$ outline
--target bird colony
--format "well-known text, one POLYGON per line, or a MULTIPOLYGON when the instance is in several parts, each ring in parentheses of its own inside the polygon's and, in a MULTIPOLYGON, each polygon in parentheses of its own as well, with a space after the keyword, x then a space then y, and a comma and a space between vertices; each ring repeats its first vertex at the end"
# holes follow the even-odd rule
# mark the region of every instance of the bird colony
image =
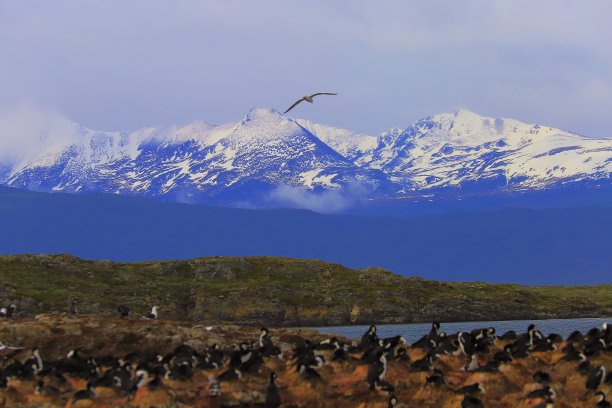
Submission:
POLYGON ((551 408, 610 407, 607 397, 612 390, 612 376, 608 373, 612 363, 612 327, 594 328, 586 333, 575 331, 565 339, 556 333, 544 334, 531 324, 524 333, 497 333, 493 327, 485 327, 468 332, 445 333, 443 326, 434 321, 430 332, 410 345, 400 336, 380 338, 374 324, 355 342, 339 336, 330 337, 308 329, 276 329, 229 326, 208 327, 163 319, 157 308, 141 316, 132 316, 122 307, 118 317, 62 314, 39 315, 35 318, 7 317, 0 324, 1 345, 0 402, 3 406, 92 406, 281 407, 525 407, 551 408))

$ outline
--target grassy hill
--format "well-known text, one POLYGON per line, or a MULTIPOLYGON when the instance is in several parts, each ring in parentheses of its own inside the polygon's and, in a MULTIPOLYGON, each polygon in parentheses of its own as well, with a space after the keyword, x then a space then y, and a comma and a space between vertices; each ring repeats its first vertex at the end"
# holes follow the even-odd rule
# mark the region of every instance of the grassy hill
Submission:
POLYGON ((463 283, 440 282, 399 276, 380 268, 356 270, 317 260, 303 260, 272 257, 211 257, 180 261, 141 262, 127 263, 83 260, 69 255, 0 255, 0 297, 5 303, 15 302, 24 313, 33 314, 67 310, 71 299, 78 298, 80 313, 114 313, 119 304, 126 304, 136 313, 143 313, 152 305, 159 305, 161 317, 201 322, 285 326, 318 325, 341 325, 355 323, 392 323, 425 322, 437 319, 446 321, 560 318, 612 316, 612 285, 584 286, 525 286, 509 284, 463 283))

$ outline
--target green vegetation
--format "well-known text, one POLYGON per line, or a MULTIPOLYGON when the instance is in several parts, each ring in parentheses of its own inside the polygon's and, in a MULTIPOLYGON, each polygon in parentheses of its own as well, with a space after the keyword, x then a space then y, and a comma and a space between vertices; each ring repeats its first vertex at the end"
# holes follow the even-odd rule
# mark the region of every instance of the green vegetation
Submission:
POLYGON ((511 284, 461 283, 439 282, 399 276, 380 268, 355 270, 317 260, 302 260, 271 257, 213 257, 179 261, 120 263, 105 261, 87 261, 68 255, 0 255, 0 296, 5 303, 11 301, 30 314, 67 310, 71 299, 77 298, 79 313, 114 313, 118 304, 125 304, 136 313, 142 313, 155 304, 160 306, 160 315, 167 318, 214 323, 226 323, 284 325, 330 325, 377 322, 394 323, 420 322, 438 319, 445 321, 523 319, 566 317, 612 316, 612 285, 564 287, 560 286, 529 287, 511 284))

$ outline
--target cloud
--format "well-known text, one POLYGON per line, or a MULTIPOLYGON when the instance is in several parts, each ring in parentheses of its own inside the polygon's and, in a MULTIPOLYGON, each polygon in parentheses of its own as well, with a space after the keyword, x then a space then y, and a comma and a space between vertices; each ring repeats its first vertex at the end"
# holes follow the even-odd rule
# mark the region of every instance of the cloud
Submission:
POLYGON ((266 200, 266 206, 271 206, 275 208, 292 208, 307 209, 321 213, 336 213, 347 209, 353 206, 366 196, 367 188, 361 184, 354 182, 348 184, 342 191, 338 190, 328 190, 314 191, 299 187, 282 184, 276 187, 269 195, 266 200))
POLYGON ((21 163, 27 163, 64 150, 74 142, 74 138, 79 126, 58 112, 50 109, 43 109, 27 103, 23 103, 16 107, 0 111, 0 161, 18 168, 21 163))
POLYGON ((285 185, 281 185, 271 192, 268 198, 271 204, 276 207, 281 207, 307 209, 322 213, 336 213, 351 207, 353 201, 338 190, 328 190, 317 192, 307 190, 303 188, 285 185))

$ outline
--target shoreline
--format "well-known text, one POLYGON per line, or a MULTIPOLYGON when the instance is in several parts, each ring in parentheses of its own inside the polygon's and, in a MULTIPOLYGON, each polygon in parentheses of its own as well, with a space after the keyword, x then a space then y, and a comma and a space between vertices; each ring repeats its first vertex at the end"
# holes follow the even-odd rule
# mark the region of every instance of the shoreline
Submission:
MULTIPOLYGON (((518 322, 538 322, 561 321, 584 320, 608 320, 612 321, 612 316, 590 316, 588 317, 562 318, 536 319, 530 320, 526 319, 484 320, 472 320, 448 321, 442 320, 438 321, 443 325, 448 324, 462 324, 469 325, 481 323, 483 324, 501 322, 501 323, 518 322)), ((349 328, 354 327, 368 327, 368 324, 363 323, 364 324, 329 325, 331 326, 310 326, 296 327, 294 328, 322 329, 331 329, 336 327, 340 328, 345 327, 349 328)), ((424 322, 398 323, 389 323, 373 322, 372 324, 379 326, 407 326, 428 325, 432 322, 424 322)))

